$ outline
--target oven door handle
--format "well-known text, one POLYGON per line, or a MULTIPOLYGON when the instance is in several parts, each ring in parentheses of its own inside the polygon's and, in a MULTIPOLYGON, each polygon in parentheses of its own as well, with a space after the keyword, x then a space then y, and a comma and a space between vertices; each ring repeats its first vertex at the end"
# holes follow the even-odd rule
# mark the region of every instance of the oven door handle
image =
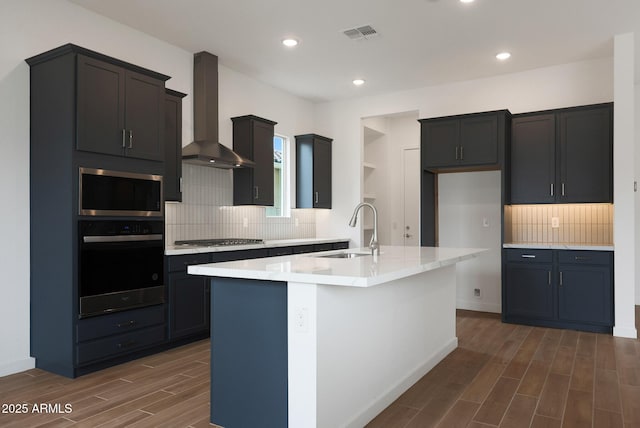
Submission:
POLYGON ((146 235, 124 235, 102 236, 83 236, 83 243, 98 243, 121 242, 129 242, 152 241, 158 241, 163 239, 163 234, 150 234, 146 235))

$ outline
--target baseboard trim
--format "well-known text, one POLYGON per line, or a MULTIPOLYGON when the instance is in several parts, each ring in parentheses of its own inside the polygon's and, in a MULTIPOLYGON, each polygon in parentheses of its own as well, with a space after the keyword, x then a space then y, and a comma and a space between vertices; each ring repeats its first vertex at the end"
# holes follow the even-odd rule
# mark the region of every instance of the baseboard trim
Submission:
POLYGON ((617 337, 619 337, 637 339, 637 332, 636 328, 632 327, 622 327, 614 326, 613 329, 613 335, 617 337))
POLYGON ((466 300, 458 299, 456 302, 456 308, 461 309, 475 311, 495 313, 501 313, 501 305, 499 304, 487 303, 475 301, 466 300))
POLYGON ((9 375, 17 373, 35 368, 35 359, 31 357, 20 360, 18 360, 6 363, 0 364, 0 377, 9 375))

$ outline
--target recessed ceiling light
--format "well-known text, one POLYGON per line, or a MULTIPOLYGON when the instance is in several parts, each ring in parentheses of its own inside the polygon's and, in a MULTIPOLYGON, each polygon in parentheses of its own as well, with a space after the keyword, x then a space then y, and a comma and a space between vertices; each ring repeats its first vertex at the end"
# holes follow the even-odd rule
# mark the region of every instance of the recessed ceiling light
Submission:
POLYGON ((282 44, 287 47, 293 47, 299 44, 298 40, 291 38, 287 38, 283 40, 282 39, 282 44))
POLYGON ((509 59, 511 56, 512 55, 508 52, 500 52, 502 53, 498 53, 496 56, 497 59, 503 61, 509 59))
POLYGON ((460 0, 461 3, 471 3, 476 0, 460 0))
POLYGON ((354 85, 359 86, 363 85, 365 82, 365 80, 361 79, 354 79, 353 82, 354 85))

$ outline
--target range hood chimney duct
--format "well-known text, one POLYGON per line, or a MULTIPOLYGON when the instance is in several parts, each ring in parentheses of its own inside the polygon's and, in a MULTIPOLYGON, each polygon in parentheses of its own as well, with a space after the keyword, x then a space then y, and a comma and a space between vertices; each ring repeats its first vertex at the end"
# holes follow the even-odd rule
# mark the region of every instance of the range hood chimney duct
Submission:
POLYGON ((194 54, 194 133, 195 141, 182 148, 182 162, 226 169, 242 167, 252 167, 256 164, 251 160, 241 156, 219 142, 218 117, 218 59, 216 55, 205 51, 194 54))

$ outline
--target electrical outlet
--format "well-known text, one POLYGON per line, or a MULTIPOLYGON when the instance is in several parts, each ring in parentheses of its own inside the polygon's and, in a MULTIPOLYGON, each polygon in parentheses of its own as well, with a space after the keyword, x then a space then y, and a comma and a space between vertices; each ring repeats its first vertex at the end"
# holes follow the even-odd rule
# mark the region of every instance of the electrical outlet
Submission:
POLYGON ((308 308, 304 307, 300 307, 302 308, 297 308, 294 317, 295 332, 306 332, 308 328, 308 308))
POLYGON ((559 222, 559 217, 552 217, 551 227, 554 228, 558 228, 560 227, 559 222))
POLYGON ((487 217, 483 217, 482 220, 482 225, 484 228, 488 228, 489 226, 489 221, 487 217))
POLYGON ((246 228, 248 227, 248 218, 244 217, 243 220, 243 227, 246 228))
POLYGON ((298 227, 299 225, 299 218, 295 217, 294 220, 295 227, 298 227))
POLYGON ((478 298, 482 297, 481 296, 481 290, 478 288, 474 288, 474 296, 478 298))

